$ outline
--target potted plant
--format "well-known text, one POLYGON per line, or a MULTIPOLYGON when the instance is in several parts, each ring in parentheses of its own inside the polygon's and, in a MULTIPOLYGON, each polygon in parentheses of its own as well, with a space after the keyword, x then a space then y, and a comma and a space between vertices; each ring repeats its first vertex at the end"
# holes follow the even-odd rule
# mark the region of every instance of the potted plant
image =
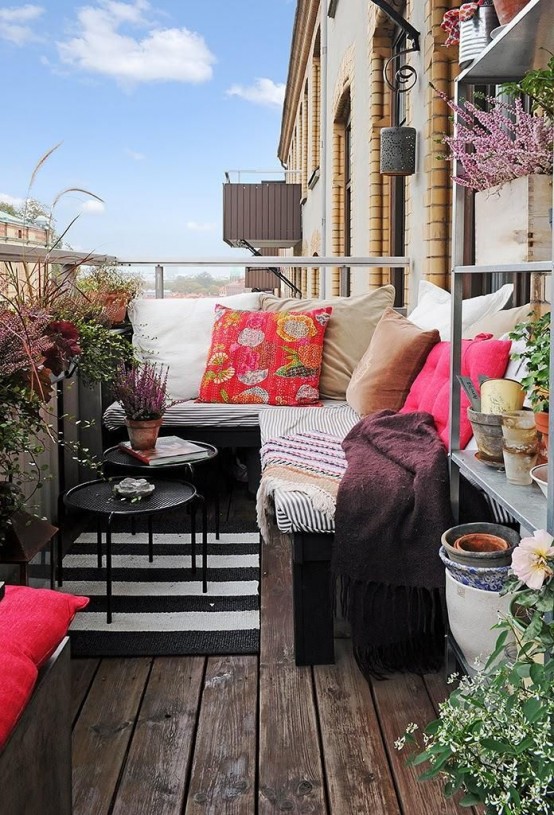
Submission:
POLYGON ((545 457, 548 447, 549 411, 550 337, 551 313, 547 312, 542 315, 525 322, 518 323, 509 335, 510 339, 520 343, 521 348, 512 354, 514 359, 521 359, 525 369, 525 374, 520 381, 527 393, 532 408, 535 413, 535 422, 542 437, 541 450, 545 457))
POLYGON ((167 393, 167 385, 168 369, 162 365, 158 366, 148 361, 144 361, 128 367, 123 364, 119 364, 112 386, 112 392, 115 399, 121 403, 125 416, 125 423, 127 427, 132 448, 138 450, 149 450, 155 447, 163 416, 168 408, 184 400, 172 400, 167 393))
POLYGON ((441 27, 447 34, 447 38, 444 44, 447 47, 451 45, 459 44, 459 63, 462 67, 466 66, 481 53, 491 40, 491 32, 498 24, 498 19, 493 6, 493 0, 476 0, 476 2, 465 2, 458 8, 446 11, 441 22, 441 27))
MULTIPOLYGON (((453 181, 457 184, 475 191, 475 259, 478 264, 513 263, 551 259, 551 232, 548 222, 548 213, 552 198, 554 123, 548 105, 527 113, 520 97, 508 102, 496 97, 486 97, 478 103, 467 101, 458 104, 439 93, 456 115, 455 133, 442 139, 449 151, 443 158, 454 163, 453 181)), ((523 87, 530 87, 527 74, 519 84, 523 87)), ((535 89, 542 84, 536 81, 532 84, 535 89)), ((543 70, 548 74, 553 72, 551 67, 543 70)), ((548 91, 541 95, 548 100, 548 91)))
POLYGON ((144 282, 141 276, 134 274, 127 274, 115 266, 101 265, 86 270, 78 275, 76 284, 79 291, 92 303, 101 305, 112 324, 119 324, 124 322, 128 303, 143 290, 144 282))
POLYGON ((517 609, 527 611, 522 616, 513 606, 496 628, 502 629, 495 648, 484 670, 471 678, 464 677, 448 699, 439 705, 439 717, 425 728, 422 745, 417 738, 418 725, 410 724, 395 746, 402 750, 407 742, 422 746, 422 751, 408 759, 415 766, 427 761, 429 766, 420 778, 424 780, 438 776, 443 779, 445 796, 461 793, 461 806, 484 805, 486 815, 535 815, 554 812, 554 763, 551 746, 554 723, 554 696, 551 691, 554 678, 554 659, 550 656, 554 642, 554 625, 551 614, 554 603, 554 538, 544 530, 537 530, 532 538, 524 538, 514 552, 512 566, 514 575, 507 591, 516 591, 517 609))

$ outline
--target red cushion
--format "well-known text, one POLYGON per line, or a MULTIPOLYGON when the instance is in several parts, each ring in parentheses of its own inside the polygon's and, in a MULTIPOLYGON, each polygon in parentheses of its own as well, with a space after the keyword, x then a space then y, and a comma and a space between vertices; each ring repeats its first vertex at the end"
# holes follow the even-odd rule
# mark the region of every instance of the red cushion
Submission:
POLYGON ((207 364, 201 383, 199 402, 254 403, 295 406, 316 403, 319 397, 319 382, 324 335, 333 308, 327 307, 305 312, 284 311, 280 312, 248 311, 233 310, 219 304, 215 306, 216 316, 207 364))
MULTIPOLYGON (((423 368, 413 383, 401 413, 424 411, 432 414, 440 437, 447 448, 449 443, 450 375, 450 342, 440 342, 430 352, 423 368)), ((462 350, 461 369, 462 375, 469 376, 479 392, 479 375, 496 378, 503 377, 509 360, 511 341, 491 339, 489 335, 479 335, 474 340, 462 340, 462 350)), ((466 395, 462 390, 461 397, 460 424, 460 448, 464 449, 473 434, 467 415, 467 408, 470 404, 466 395)))
POLYGON ((0 749, 2 748, 23 711, 32 692, 37 679, 38 669, 28 657, 16 651, 5 650, 2 646, 0 653, 0 749))
POLYGON ((85 607, 89 601, 88 597, 77 596, 45 589, 38 589, 21 586, 5 586, 5 596, 0 602, 0 649, 23 652, 38 668, 49 658, 65 635, 77 611, 85 607))

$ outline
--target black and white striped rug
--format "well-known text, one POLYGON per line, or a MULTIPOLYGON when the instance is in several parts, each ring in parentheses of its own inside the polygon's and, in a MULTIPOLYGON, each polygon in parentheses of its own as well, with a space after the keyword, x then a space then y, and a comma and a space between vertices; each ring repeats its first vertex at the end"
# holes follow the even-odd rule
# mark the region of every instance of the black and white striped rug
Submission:
POLYGON ((63 560, 63 591, 88 596, 92 599, 87 608, 78 613, 70 629, 71 648, 73 656, 135 656, 245 654, 258 653, 259 647, 259 533, 222 533, 218 542, 213 534, 208 535, 208 593, 202 594, 200 545, 197 540, 197 572, 193 578, 190 565, 190 536, 185 534, 154 534, 154 562, 148 561, 146 532, 133 534, 116 532, 112 536, 112 623, 107 625, 105 569, 97 569, 96 533, 83 533, 63 560))

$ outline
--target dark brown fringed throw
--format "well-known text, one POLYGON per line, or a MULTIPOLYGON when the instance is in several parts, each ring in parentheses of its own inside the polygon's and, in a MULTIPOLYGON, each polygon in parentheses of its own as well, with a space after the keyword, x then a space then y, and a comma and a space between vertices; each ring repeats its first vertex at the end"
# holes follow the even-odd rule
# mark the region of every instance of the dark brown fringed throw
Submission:
POLYGON ((358 665, 366 677, 396 671, 424 672, 438 669, 442 661, 444 645, 443 606, 444 569, 438 555, 441 533, 453 524, 450 506, 446 452, 436 432, 432 416, 426 413, 401 414, 386 410, 362 419, 343 440, 348 467, 338 489, 335 520, 335 539, 332 563, 333 574, 340 577, 342 610, 351 625, 354 650, 358 665))

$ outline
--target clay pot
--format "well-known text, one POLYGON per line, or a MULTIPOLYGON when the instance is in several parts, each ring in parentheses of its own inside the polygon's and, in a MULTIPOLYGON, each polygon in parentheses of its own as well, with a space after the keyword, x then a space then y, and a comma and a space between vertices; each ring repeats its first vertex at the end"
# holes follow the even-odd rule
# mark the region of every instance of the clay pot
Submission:
POLYGON ((463 535, 454 541, 453 547, 466 552, 492 552, 504 550, 508 549, 508 542, 504 539, 498 536, 486 533, 477 532, 463 535))
POLYGON ((446 555, 450 560, 465 567, 471 567, 474 572, 480 569, 492 569, 510 565, 513 548, 520 542, 520 536, 515 530, 500 524, 481 522, 475 522, 455 526, 445 531, 441 537, 441 541, 446 555), (474 537, 494 539, 500 543, 490 549, 480 548, 472 549, 455 545, 460 539, 474 537))
POLYGON ((501 414, 493 414, 481 413, 468 408, 467 411, 468 418, 471 424, 481 459, 490 462, 503 464, 501 414))
POLYGON ((125 418, 125 423, 127 427, 131 447, 135 450, 150 450, 155 448, 160 429, 162 422, 162 418, 146 420, 134 420, 125 418))
POLYGON ((506 25, 526 6, 529 0, 493 0, 495 9, 499 20, 500 25, 506 25))

